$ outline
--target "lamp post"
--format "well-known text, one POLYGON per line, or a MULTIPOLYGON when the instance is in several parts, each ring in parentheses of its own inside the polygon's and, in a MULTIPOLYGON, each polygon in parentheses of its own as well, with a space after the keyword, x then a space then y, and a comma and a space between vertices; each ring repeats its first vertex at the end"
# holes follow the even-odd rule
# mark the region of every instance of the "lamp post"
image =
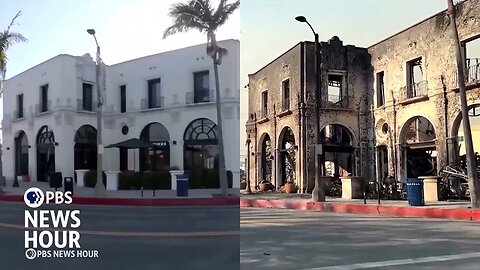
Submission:
POLYGON ((314 63, 315 85, 315 94, 316 104, 315 108, 316 118, 316 125, 314 134, 316 143, 315 148, 315 186, 312 192, 312 201, 325 201, 325 192, 324 188, 320 184, 320 171, 319 160, 318 156, 321 154, 319 146, 319 130, 320 116, 321 96, 320 89, 321 85, 320 81, 319 54, 319 35, 315 31, 311 25, 304 16, 298 16, 294 19, 300 22, 305 23, 309 26, 313 33, 315 38, 314 50, 315 52, 314 63))
POLYGON ((102 196, 105 192, 105 188, 103 184, 103 177, 102 158, 103 154, 102 135, 102 124, 101 120, 102 116, 102 102, 101 97, 100 74, 100 66, 101 62, 100 53, 100 48, 98 42, 96 38, 94 29, 88 29, 86 32, 94 37, 97 48, 96 55, 96 75, 97 97, 97 181, 95 187, 95 196, 102 196))

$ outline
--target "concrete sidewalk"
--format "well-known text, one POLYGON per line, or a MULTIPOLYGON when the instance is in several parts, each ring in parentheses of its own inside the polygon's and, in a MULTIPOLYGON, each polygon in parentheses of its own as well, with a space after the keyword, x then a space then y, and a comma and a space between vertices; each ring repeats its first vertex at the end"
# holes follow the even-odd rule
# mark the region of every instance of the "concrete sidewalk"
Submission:
POLYGON ((276 208, 281 209, 292 209, 341 213, 364 214, 394 217, 415 217, 434 218, 460 220, 480 221, 480 209, 470 209, 470 201, 442 201, 434 203, 428 203, 424 206, 409 206, 407 201, 395 200, 381 200, 380 206, 377 200, 368 200, 365 205, 363 199, 347 200, 337 198, 327 197, 325 202, 311 202, 311 194, 289 194, 281 193, 268 192, 264 193, 253 193, 248 195, 242 194, 240 200, 240 207, 276 208))
MULTIPOLYGON (((221 197, 221 189, 190 189, 188 192, 188 197, 178 197, 175 190, 156 190, 154 195, 153 190, 144 190, 143 193, 139 190, 122 190, 114 191, 105 189, 104 196, 100 197, 95 196, 95 189, 93 188, 74 186, 74 190, 73 203, 82 204, 127 205, 150 206, 177 206, 196 205, 200 206, 211 205, 238 205, 239 197, 239 189, 228 189, 229 197, 221 197)), ((4 193, 0 193, 0 201, 19 201, 23 202, 23 195, 28 188, 33 187, 37 187, 44 191, 54 191, 55 189, 49 187, 48 183, 44 182, 29 182, 19 181, 19 187, 12 187, 13 180, 7 180, 6 185, 2 188, 4 193)), ((61 188, 57 190, 63 191, 65 189, 61 188)))

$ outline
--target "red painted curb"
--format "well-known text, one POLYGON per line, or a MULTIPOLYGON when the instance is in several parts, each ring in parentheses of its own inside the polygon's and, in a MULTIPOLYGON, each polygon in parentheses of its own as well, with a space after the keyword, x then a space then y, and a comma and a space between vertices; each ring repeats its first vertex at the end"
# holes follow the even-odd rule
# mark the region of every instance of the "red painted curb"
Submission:
POLYGON ((424 207, 404 206, 372 205, 332 202, 317 202, 293 200, 282 200, 276 199, 272 200, 258 199, 250 199, 240 198, 240 207, 274 208, 303 210, 327 212, 342 213, 361 214, 381 216, 400 217, 414 217, 433 218, 457 220, 470 221, 480 221, 480 210, 462 209, 453 209, 424 207))
MULTIPOLYGON (((73 197, 73 201, 72 204, 95 205, 107 205, 130 206, 239 206, 239 197, 232 198, 230 197, 204 198, 144 198, 146 199, 138 198, 106 198, 84 197, 73 197)), ((0 197, 0 201, 23 202, 23 195, 8 195, 2 194, 0 197)))

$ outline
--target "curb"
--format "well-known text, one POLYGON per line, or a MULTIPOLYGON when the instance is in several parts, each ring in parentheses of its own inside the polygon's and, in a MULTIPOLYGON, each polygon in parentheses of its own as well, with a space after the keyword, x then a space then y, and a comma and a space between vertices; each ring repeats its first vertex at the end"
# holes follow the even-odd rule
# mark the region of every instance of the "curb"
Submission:
POLYGON ((280 200, 276 199, 272 200, 264 199, 250 199, 240 198, 240 207, 270 208, 283 209, 289 209, 338 213, 360 214, 391 217, 413 217, 432 218, 480 222, 480 210, 466 209, 451 209, 441 208, 402 206, 371 205, 334 202, 317 202, 293 200, 280 200))
MULTIPOLYGON (((232 198, 230 197, 202 198, 126 198, 107 198, 85 197, 73 197, 72 204, 87 205, 100 205, 123 206, 199 206, 239 206, 239 198, 237 197, 232 198)), ((24 202, 22 195, 10 195, 0 194, 0 201, 17 202, 24 202)))

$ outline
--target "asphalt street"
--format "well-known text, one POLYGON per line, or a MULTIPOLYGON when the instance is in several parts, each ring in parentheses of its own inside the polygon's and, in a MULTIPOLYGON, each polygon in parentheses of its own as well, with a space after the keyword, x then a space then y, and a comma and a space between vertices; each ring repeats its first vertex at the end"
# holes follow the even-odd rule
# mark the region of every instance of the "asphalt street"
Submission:
POLYGON ((41 209, 79 209, 80 213, 81 226, 77 229, 81 235, 80 242, 82 250, 98 250, 98 258, 44 258, 38 257, 31 260, 26 259, 24 243, 25 234, 24 211, 27 207, 22 203, 14 203, 0 202, 0 257, 1 269, 15 270, 19 269, 66 269, 70 270, 81 269, 114 269, 118 270, 137 269, 217 269, 221 270, 230 269, 239 269, 239 207, 140 207, 86 206, 73 205, 69 206, 42 206, 41 209))
POLYGON ((290 270, 342 270, 365 269, 417 269, 454 270, 480 269, 480 223, 425 219, 401 218, 390 218, 289 210, 241 208, 241 269, 250 270, 261 269, 290 270))

